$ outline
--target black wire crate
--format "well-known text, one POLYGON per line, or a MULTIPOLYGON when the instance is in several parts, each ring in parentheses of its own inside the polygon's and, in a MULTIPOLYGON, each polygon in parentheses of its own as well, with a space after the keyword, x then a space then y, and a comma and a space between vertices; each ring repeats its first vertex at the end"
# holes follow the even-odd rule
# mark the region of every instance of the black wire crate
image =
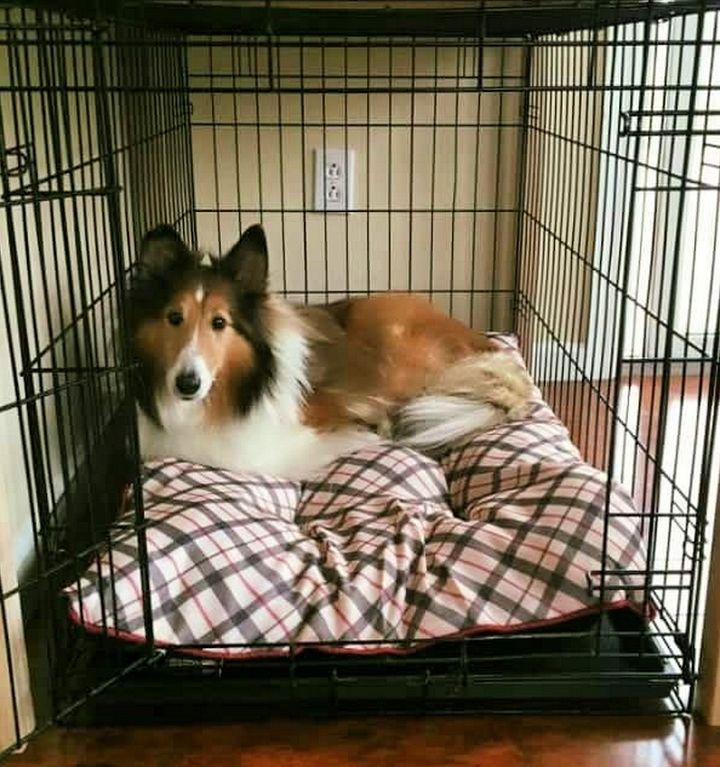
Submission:
POLYGON ((309 711, 592 710, 643 707, 682 713, 692 711, 706 590, 705 562, 717 499, 720 380, 720 3, 613 0, 370 2, 207 0, 77 0, 63 3, 0 3, 0 316, 0 432, 4 435, 0 514, 0 625, 0 703, 13 713, 0 735, 0 751, 15 748, 51 721, 119 721, 121 713, 135 717, 253 715, 300 703, 309 711), (142 236, 158 223, 172 224, 192 247, 221 254, 254 222, 262 222, 269 241, 271 288, 297 304, 394 291, 417 293, 473 328, 516 336, 527 368, 587 464, 607 473, 600 569, 586 573, 590 612, 511 633, 495 630, 399 654, 343 655, 291 643, 290 657, 218 660, 205 642, 173 647, 154 641, 147 536, 155 523, 147 520, 133 394, 137 380, 127 341, 126 295, 142 236), (87 570, 122 556, 117 519, 130 499, 134 512, 122 528, 136 543, 142 574, 143 631, 130 642, 108 620, 118 605, 103 603, 101 626, 69 621, 65 589, 81 582, 87 570), (637 578, 636 609, 604 609, 616 575, 607 553, 608 529, 622 520, 606 498, 622 485, 637 509, 624 521, 636 526, 646 561, 637 578), (333 150, 353 175, 336 210, 316 195, 316 162, 333 150))
MULTIPOLYGON (((666 698, 678 705, 677 688, 686 684, 680 666, 681 652, 670 650, 674 638, 658 632, 656 637, 644 633, 636 615, 620 614, 570 620, 559 630, 552 627, 524 634, 486 636, 417 646, 411 656, 329 656, 313 646, 289 647, 287 657, 246 662, 192 658, 161 649, 147 668, 127 674, 121 684, 71 710, 63 722, 74 726, 92 724, 137 724, 148 721, 187 722, 228 720, 297 713, 299 704, 318 716, 352 715, 362 713, 424 713, 542 711, 587 712, 607 710, 609 700, 614 710, 667 712, 666 698)), ((82 636, 85 647, 75 669, 77 682, 84 690, 89 674, 100 679, 142 657, 142 650, 123 648, 119 656, 108 653, 107 640, 82 636), (109 670, 105 665, 113 656, 116 662, 109 670)), ((77 695, 70 672, 68 696, 77 695)))

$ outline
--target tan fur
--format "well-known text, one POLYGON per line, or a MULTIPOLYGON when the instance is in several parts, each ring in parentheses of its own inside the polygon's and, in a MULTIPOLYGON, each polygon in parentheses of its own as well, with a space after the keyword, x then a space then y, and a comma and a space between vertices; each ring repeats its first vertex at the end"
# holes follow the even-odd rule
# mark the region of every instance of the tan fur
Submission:
POLYGON ((338 303, 327 308, 346 332, 348 354, 355 360, 360 359, 364 368, 369 358, 373 372, 363 371, 362 378, 369 378, 375 395, 390 401, 402 401, 414 396, 447 367, 463 357, 493 348, 491 342, 484 336, 471 330, 460 322, 440 312, 428 301, 418 296, 399 294, 384 294, 338 303))
POLYGON ((162 317, 146 319, 138 328, 134 339, 137 349, 145 356, 151 359, 160 371, 164 371, 170 368, 177 358, 181 350, 188 344, 199 321, 199 307, 190 290, 184 290, 175 295, 163 313, 162 317), (181 311, 185 319, 182 325, 174 327, 167 322, 167 314, 171 311, 181 311))
POLYGON ((474 393, 479 386, 487 388, 489 403, 508 411, 519 412, 529 397, 529 380, 524 372, 503 353, 496 353, 497 348, 490 339, 435 309, 430 302, 418 296, 401 294, 384 294, 365 298, 350 299, 323 307, 312 307, 301 310, 311 344, 310 393, 305 412, 305 420, 317 428, 330 429, 340 428, 350 422, 359 422, 385 435, 389 434, 392 415, 399 407, 421 394, 438 391, 463 395, 469 387, 474 393))
POLYGON ((423 393, 463 396, 469 399, 478 399, 478 393, 482 392, 482 401, 495 406, 504 411, 512 418, 521 416, 533 390, 533 384, 528 374, 506 353, 496 353, 470 357, 460 361, 440 373, 437 379, 427 386, 423 393))

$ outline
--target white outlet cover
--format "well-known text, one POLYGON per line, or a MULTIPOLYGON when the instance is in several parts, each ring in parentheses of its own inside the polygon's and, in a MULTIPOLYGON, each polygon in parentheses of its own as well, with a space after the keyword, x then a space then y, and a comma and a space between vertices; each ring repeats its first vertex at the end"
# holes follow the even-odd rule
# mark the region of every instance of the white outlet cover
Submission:
POLYGON ((315 192, 314 196, 315 210, 327 212, 342 212, 352 210, 353 206, 354 168, 354 149, 321 147, 314 150, 315 158, 315 192))

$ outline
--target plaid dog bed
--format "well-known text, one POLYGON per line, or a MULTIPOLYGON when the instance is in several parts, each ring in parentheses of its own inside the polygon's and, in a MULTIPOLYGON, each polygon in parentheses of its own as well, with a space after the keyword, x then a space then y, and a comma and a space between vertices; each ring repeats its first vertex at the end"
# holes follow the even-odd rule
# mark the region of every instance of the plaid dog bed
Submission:
MULTIPOLYGON (((241 475, 168 459, 146 465, 143 480, 151 605, 155 643, 215 657, 244 658, 286 653, 293 646, 309 643, 336 652, 408 652, 422 640, 457 637, 478 632, 523 630, 605 608, 640 607, 646 566, 638 514, 624 488, 608 483, 606 475, 582 461, 566 430, 538 394, 528 418, 491 429, 436 462, 409 449, 387 444, 357 452, 334 463, 322 480, 304 484, 255 475, 241 475), (601 595, 598 572, 604 560, 607 572, 601 595)), ((88 630, 140 642, 145 640, 138 547, 130 510, 111 529, 111 546, 67 590, 71 618, 88 630)))

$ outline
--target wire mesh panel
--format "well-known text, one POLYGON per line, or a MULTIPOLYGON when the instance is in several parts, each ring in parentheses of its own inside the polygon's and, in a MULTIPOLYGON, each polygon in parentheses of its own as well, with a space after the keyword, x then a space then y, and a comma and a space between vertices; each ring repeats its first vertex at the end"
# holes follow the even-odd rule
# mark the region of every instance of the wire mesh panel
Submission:
POLYGON ((178 89, 185 77, 184 56, 166 35, 100 27, 51 12, 7 8, 0 12, 0 129, 2 297, 0 431, 3 435, 3 521, 12 543, 6 552, 17 567, 3 569, 2 596, 6 680, 13 688, 13 717, 3 719, 3 745, 27 735, 29 697, 20 605, 32 626, 32 665, 39 683, 57 706, 58 678, 67 673, 63 620, 56 620, 57 588, 92 556, 105 522, 116 514, 125 467, 133 465, 132 430, 135 409, 129 396, 128 362, 122 351, 122 289, 138 237, 156 219, 175 221, 191 237, 193 230, 188 108, 178 89), (156 95, 156 86, 172 85, 175 90, 156 95))
POLYGON ((540 40, 533 53, 528 110, 528 130, 518 323, 537 380, 544 382, 553 404, 587 457, 635 494, 649 548, 647 603, 659 612, 653 626, 680 656, 689 675, 697 667, 698 615, 703 580, 700 575, 718 485, 715 443, 717 434, 718 312, 717 236, 718 182, 714 158, 717 83, 718 15, 712 11, 659 23, 650 21, 540 40))
POLYGON ((0 318, 0 432, 4 435, 0 498, 0 544, 1 702, 11 700, 12 717, 0 722, 0 749, 24 739, 39 724, 102 693, 111 719, 131 703, 171 699, 173 691, 253 708, 261 686, 263 701, 323 704, 414 701, 419 708, 524 707, 531 697, 605 699, 667 696, 666 710, 687 710, 691 702, 704 583, 702 564, 718 483, 717 435, 720 283, 717 251, 720 151, 720 22, 710 3, 542 2, 374 3, 272 3, 168 0, 88 3, 76 0, 67 11, 0 8, 0 318), (606 564, 610 491, 618 481, 632 492, 648 556, 640 618, 605 614, 505 637, 496 633, 447 643, 411 656, 341 658, 291 648, 288 659, 233 662, 196 659, 203 643, 156 652, 132 394, 133 371, 123 330, 125 285, 143 232, 160 223, 173 224, 190 245, 221 254, 254 222, 262 222, 269 240, 271 288, 296 303, 389 291, 417 292, 476 329, 517 332, 529 370, 587 460, 608 473, 602 568, 587 574, 589 593, 603 603, 616 575, 606 564), (132 651, 107 627, 118 623, 113 554, 124 551, 108 534, 126 482, 134 485, 135 517, 124 532, 138 545, 145 640, 132 651), (69 623, 59 593, 92 563, 111 586, 97 643, 69 623), (333 155, 343 168, 342 201, 329 197, 325 158, 333 155), (110 566, 102 569, 99 552, 108 550, 110 566))
POLYGON ((519 89, 523 76, 521 48, 498 46, 482 50, 476 39, 442 38, 425 39, 267 38, 189 38, 188 61, 193 110, 193 144, 199 245, 223 252, 238 240, 241 228, 262 220, 270 236, 271 285, 296 301, 325 301, 330 297, 391 290, 413 291, 430 296, 444 309, 479 328, 511 328, 521 95, 519 89), (315 154, 340 151, 349 171, 349 203, 339 212, 317 212, 315 154))

